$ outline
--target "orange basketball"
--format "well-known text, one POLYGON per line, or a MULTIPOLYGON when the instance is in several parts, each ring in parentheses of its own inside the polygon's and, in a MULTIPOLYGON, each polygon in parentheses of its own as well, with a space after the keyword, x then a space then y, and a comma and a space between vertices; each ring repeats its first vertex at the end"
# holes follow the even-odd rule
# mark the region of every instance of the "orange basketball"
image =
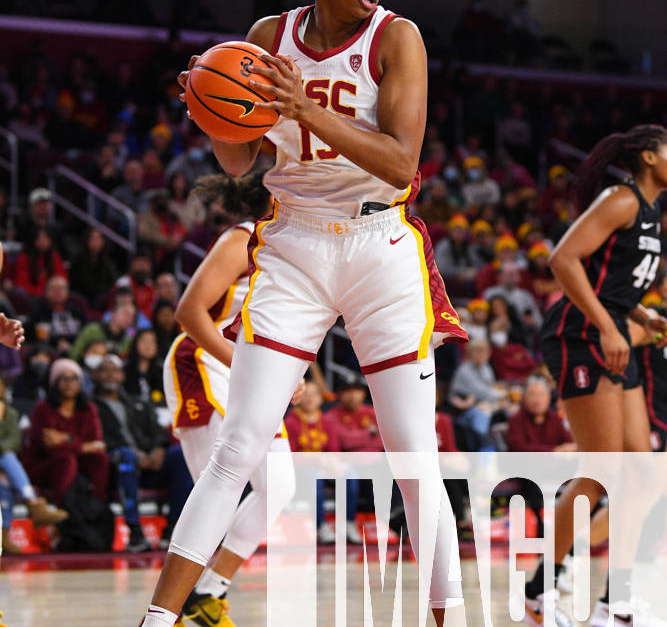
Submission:
POLYGON ((260 47, 246 42, 228 42, 212 47, 201 56, 190 71, 186 87, 186 102, 192 118, 205 133, 224 142, 235 143, 248 142, 265 134, 276 122, 279 116, 276 111, 257 108, 254 103, 258 101, 270 102, 273 98, 253 88, 248 84, 250 80, 267 84, 272 84, 270 80, 258 74, 249 72, 248 67, 252 64, 271 67, 258 57, 267 52, 260 47))

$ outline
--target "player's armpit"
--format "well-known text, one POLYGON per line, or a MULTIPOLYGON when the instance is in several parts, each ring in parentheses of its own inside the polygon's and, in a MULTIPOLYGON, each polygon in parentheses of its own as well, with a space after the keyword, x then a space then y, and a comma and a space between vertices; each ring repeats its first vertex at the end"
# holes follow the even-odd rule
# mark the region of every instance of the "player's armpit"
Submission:
POLYGON ((569 260, 586 258, 599 248, 615 230, 631 227, 636 218, 640 206, 637 198, 630 188, 622 185, 605 190, 577 220, 559 243, 551 257, 551 263, 569 263, 569 260))

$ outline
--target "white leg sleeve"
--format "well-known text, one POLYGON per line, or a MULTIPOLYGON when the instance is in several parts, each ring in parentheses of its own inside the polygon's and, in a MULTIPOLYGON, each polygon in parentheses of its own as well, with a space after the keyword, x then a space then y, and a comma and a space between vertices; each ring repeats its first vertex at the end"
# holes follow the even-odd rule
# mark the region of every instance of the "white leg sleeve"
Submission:
POLYGON ((242 492, 252 473, 264 459, 278 429, 296 385, 303 376, 308 365, 306 361, 257 345, 245 343, 241 332, 235 348, 230 380, 230 390, 227 410, 213 454, 206 469, 196 482, 173 533, 170 551, 203 566, 207 564, 229 527, 238 505, 242 492))
POLYGON ((185 427, 179 429, 178 437, 188 469, 194 482, 196 482, 206 467, 209 461, 221 428, 223 418, 216 410, 212 415, 208 425, 197 427, 185 427))
MULTIPOLYGON (((432 355, 427 359, 398 366, 368 375, 367 379, 375 406, 380 432, 387 452, 437 452, 437 442, 435 428, 435 389, 434 362, 432 355)), ((456 526, 450 503, 444 488, 435 454, 432 462, 428 462, 428 478, 422 488, 422 496, 430 500, 425 506, 440 512, 438 523, 430 591, 431 606, 439 608, 456 606, 462 603, 462 590, 456 526)), ((419 483, 412 480, 397 480, 403 497, 410 538, 415 554, 419 556, 419 483)))
MULTIPOLYGON (((266 536, 268 526, 272 525, 274 520, 267 521, 267 457, 251 475, 250 480, 253 490, 238 507, 224 541, 223 546, 233 553, 247 559, 254 553, 260 543, 266 536)), ((284 505, 288 504, 294 496, 295 488, 294 470, 291 455, 281 455, 280 460, 280 471, 276 474, 280 477, 279 494, 272 497, 279 498, 284 505)), ((289 441, 285 438, 275 438, 268 453, 275 452, 290 453, 289 441)))

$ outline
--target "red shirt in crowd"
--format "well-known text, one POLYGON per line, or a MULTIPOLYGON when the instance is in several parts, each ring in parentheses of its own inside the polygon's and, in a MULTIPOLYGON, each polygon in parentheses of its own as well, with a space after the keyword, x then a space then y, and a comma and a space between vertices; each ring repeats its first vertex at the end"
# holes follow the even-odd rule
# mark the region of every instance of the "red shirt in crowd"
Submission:
POLYGON ((53 407, 46 401, 40 401, 33 410, 28 444, 24 456, 29 466, 31 460, 42 460, 58 450, 69 450, 79 453, 83 443, 95 441, 103 441, 103 432, 97 409, 93 403, 87 402, 84 410, 78 410, 69 418, 61 414, 59 410, 53 407), (48 428, 70 434, 70 440, 57 446, 47 447, 43 441, 43 431, 48 428))
POLYGON ((354 412, 349 411, 341 404, 336 404, 325 415, 336 425, 341 452, 376 452, 384 450, 377 426, 376 416, 373 407, 368 405, 362 405, 354 412))
POLYGON ((572 436, 561 417, 553 410, 548 411, 543 423, 537 424, 534 419, 523 407, 517 413, 510 417, 506 440, 510 451, 517 452, 550 452, 560 445, 572 442, 572 436))
POLYGON ((14 268, 14 282, 17 286, 22 288, 29 294, 35 296, 43 296, 47 281, 52 276, 61 276, 67 279, 67 273, 60 255, 57 251, 53 250, 38 256, 36 263, 36 271, 33 276, 31 269, 31 264, 30 257, 27 253, 23 252, 17 257, 14 268), (51 256, 51 272, 48 271, 46 254, 51 256))
POLYGON ((436 432, 438 443, 438 450, 441 452, 460 452, 456 444, 455 435, 451 417, 447 414, 439 411, 436 415, 436 432))
POLYGON ((138 310, 142 313, 150 320, 153 314, 153 308, 155 301, 155 289, 152 282, 148 281, 143 284, 139 284, 129 276, 125 276, 118 280, 116 284, 117 287, 124 286, 128 286, 132 289, 134 301, 138 310))
POLYGON ((306 415, 298 408, 294 408, 289 412, 284 421, 288 434, 290 445, 293 452, 340 452, 337 427, 331 418, 319 412, 316 422, 308 422, 306 415))

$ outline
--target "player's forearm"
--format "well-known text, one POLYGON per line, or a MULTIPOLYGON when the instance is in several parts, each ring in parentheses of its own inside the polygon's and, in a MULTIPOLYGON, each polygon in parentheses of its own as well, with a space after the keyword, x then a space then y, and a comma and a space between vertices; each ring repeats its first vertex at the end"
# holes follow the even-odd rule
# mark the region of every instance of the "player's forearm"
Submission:
POLYGON ((404 146, 394 137, 386 133, 367 131, 355 127, 339 116, 326 110, 313 102, 307 102, 298 121, 326 144, 366 171, 399 189, 404 189, 411 183, 418 168, 418 156, 404 146))
POLYGON ((580 258, 573 258, 556 253, 552 258, 550 264, 553 272, 568 297, 602 333, 616 328, 615 323, 594 292, 580 258))
POLYGON ((658 316, 657 312, 648 309, 640 304, 635 307, 628 315, 628 317, 639 325, 644 326, 653 318, 658 316))
POLYGON ((227 366, 231 366, 233 351, 233 345, 223 337, 206 310, 200 310, 195 308, 182 310, 179 306, 176 315, 176 319, 182 326, 184 330, 195 343, 215 358, 227 366))
POLYGON ((262 140, 261 138, 247 143, 234 144, 222 142, 211 138, 211 142, 214 153, 219 163, 225 172, 230 176, 235 178, 241 176, 249 171, 255 162, 262 140))

